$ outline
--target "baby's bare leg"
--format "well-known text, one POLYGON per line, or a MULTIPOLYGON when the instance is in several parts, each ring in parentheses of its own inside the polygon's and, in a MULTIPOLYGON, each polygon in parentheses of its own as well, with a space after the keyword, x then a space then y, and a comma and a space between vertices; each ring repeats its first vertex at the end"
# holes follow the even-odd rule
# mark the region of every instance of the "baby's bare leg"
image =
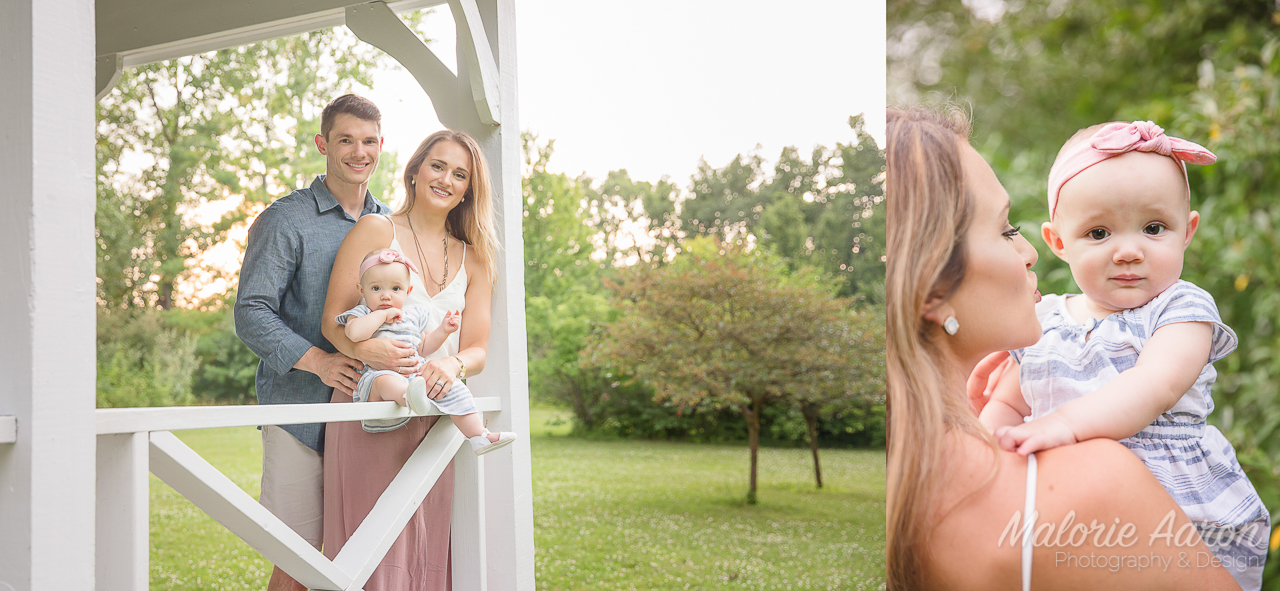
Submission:
POLYGON ((387 374, 375 378, 370 389, 370 402, 383 401, 393 401, 402 406, 407 406, 405 395, 407 388, 407 382, 400 376, 387 374))
MULTIPOLYGON (((469 438, 481 435, 484 431, 483 419, 479 413, 471 413, 466 415, 451 415, 451 419, 464 436, 469 438)), ((488 438, 491 442, 496 442, 499 437, 499 433, 489 433, 488 438)))

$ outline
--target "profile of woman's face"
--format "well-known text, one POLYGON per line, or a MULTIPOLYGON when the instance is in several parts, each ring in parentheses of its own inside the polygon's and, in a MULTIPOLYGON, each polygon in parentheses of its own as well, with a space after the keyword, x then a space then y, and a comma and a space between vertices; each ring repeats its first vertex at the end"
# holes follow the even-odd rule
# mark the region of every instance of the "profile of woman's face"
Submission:
POLYGON ((965 238, 966 270, 962 281, 953 297, 944 304, 961 324, 957 335, 944 335, 960 358, 975 361, 992 352, 1020 348, 1035 344, 1041 336, 1041 329, 1033 308, 1040 298, 1037 288, 1037 276, 1031 269, 1038 257, 1037 252, 1008 220, 1010 199, 991 168, 974 148, 963 142, 961 158, 972 199, 973 212, 965 238))

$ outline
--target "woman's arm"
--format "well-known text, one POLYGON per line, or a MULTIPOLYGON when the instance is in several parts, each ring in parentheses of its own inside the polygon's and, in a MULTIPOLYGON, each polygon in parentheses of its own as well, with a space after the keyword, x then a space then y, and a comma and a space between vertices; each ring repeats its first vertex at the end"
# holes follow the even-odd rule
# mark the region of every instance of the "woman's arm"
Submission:
POLYGON ((423 367, 421 373, 429 384, 442 379, 445 383, 437 397, 446 394, 464 363, 467 377, 478 374, 484 367, 487 356, 487 349, 491 326, 491 297, 493 284, 486 267, 477 250, 471 249, 466 264, 468 281, 459 340, 459 354, 429 361, 423 367))
POLYGON ((408 376, 417 368, 410 358, 416 351, 411 345, 392 339, 371 339, 353 344, 335 318, 344 311, 353 307, 360 301, 358 269, 363 257, 372 250, 388 247, 392 238, 392 228, 389 220, 378 215, 367 215, 362 217, 348 234, 339 248, 329 280, 322 324, 322 332, 327 340, 342 353, 352 358, 358 359, 376 369, 395 369, 408 376))
POLYGON ((1212 326, 1203 322, 1182 322, 1163 326, 1156 330, 1143 348, 1136 364, 1096 391, 1061 406, 1055 412, 1018 426, 999 430, 997 437, 1002 449, 1024 455, 1039 450, 1096 438, 1121 439, 1134 435, 1175 404, 1195 383, 1208 360, 1212 341, 1212 326))

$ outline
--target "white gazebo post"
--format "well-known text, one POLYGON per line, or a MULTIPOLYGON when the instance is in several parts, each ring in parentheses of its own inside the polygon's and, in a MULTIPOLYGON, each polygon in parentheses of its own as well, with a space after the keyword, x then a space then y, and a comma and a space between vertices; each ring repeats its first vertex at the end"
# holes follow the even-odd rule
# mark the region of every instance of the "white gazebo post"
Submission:
POLYGON ((95 395, 94 88, 93 62, 95 33, 94 0, 11 0, 5 2, 0 28, 0 138, 7 154, 0 161, 0 176, 5 188, 0 194, 0 309, 5 310, 5 336, 0 341, 0 480, 0 591, 51 591, 94 588, 95 395))

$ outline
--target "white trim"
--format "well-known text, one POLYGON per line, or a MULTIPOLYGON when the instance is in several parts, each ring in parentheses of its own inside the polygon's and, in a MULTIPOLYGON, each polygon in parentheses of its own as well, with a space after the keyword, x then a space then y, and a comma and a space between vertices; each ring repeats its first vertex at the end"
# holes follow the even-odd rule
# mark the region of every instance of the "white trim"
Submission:
POLYGON ((475 0, 448 0, 456 24, 458 45, 467 63, 471 92, 481 124, 496 126, 501 123, 498 81, 498 68, 475 0))
POLYGON ((12 415, 0 415, 0 444, 11 444, 17 442, 17 417, 12 415))
POLYGON ((476 456, 470 444, 460 446, 454 457, 454 492, 450 522, 453 587, 460 590, 477 591, 487 591, 487 559, 484 490, 485 456, 476 456))
POLYGON ((308 543, 299 535, 171 433, 162 431, 150 433, 150 471, 263 555, 266 559, 287 572, 296 580, 311 589, 345 589, 351 582, 351 577, 308 543))
POLYGON ((127 433, 98 436, 97 441, 95 539, 95 580, 97 589, 145 591, 149 588, 149 466, 148 433, 127 433))
MULTIPOLYGON (((219 50, 341 25, 345 24, 345 9, 338 8, 291 17, 163 44, 120 52, 124 67, 132 67, 200 53, 219 50)), ((401 0, 385 3, 396 14, 443 4, 443 0, 401 0)))
POLYGON ((439 120, 447 126, 456 127, 458 107, 456 95, 457 77, 395 13, 383 2, 372 2, 346 8, 345 24, 359 39, 384 51, 411 73, 430 98, 439 120))
MULTIPOLYGON (((409 410, 393 402, 371 402, 356 404, 300 404, 174 407, 103 409, 96 410, 96 433, 103 434, 197 429, 246 426, 314 423, 414 416, 409 410)), ((502 409, 499 397, 474 398, 480 412, 493 412, 502 409)), ((444 414, 436 408, 421 416, 438 416, 444 414)))

